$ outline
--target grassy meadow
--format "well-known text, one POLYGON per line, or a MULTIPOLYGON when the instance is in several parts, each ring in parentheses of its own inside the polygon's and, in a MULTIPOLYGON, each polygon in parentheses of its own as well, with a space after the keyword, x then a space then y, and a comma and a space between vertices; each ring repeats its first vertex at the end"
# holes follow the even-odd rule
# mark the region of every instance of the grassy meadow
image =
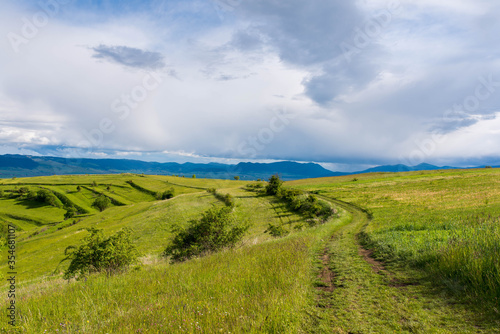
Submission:
MULTIPOLYGON (((307 218, 293 211, 280 199, 246 189, 248 182, 131 174, 58 176, 0 180, 0 220, 4 234, 7 223, 16 225, 17 327, 1 322, 0 327, 6 333, 461 333, 496 333, 500 325, 500 171, 493 169, 397 173, 377 173, 286 182, 285 186, 310 192, 335 207, 338 213, 323 224, 307 228, 307 218), (173 235, 173 226, 184 226, 211 207, 225 205, 220 199, 208 192, 209 187, 234 198, 233 213, 237 221, 251 225, 248 233, 236 248, 172 265, 160 256, 173 235), (140 261, 125 272, 110 275, 94 274, 83 280, 63 281, 62 274, 69 263, 61 263, 67 246, 80 244, 90 227, 101 228, 107 236, 127 227, 133 229, 135 243, 141 255, 140 261), (66 210, 26 199, 8 197, 21 187, 50 190, 63 200, 79 208, 79 216, 64 220, 66 210), (113 205, 101 213, 91 205, 100 193, 113 200, 113 205), (264 232, 270 224, 282 225, 290 232, 286 237, 274 238, 264 232), (175 197, 159 201, 153 194, 174 188, 175 197)), ((8 271, 5 248, 0 270, 3 282, 8 271)))
POLYGON ((480 303, 487 302, 493 308, 500 309, 500 172, 496 169, 476 170, 448 170, 428 172, 394 173, 376 173, 330 179, 320 179, 290 182, 295 187, 316 192, 325 197, 339 199, 369 210, 373 218, 360 237, 367 248, 373 248, 377 258, 395 265, 420 269, 428 273, 429 279, 436 280, 449 288, 449 292, 463 296, 480 303))

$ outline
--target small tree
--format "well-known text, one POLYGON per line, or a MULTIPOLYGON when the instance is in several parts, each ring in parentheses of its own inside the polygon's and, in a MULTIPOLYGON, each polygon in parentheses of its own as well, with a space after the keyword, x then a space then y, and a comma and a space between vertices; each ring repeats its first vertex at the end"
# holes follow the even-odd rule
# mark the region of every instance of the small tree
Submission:
POLYGON ((267 186, 266 187, 266 193, 269 195, 278 195, 280 192, 283 182, 282 179, 281 181, 279 177, 277 174, 272 176, 271 177, 267 186))
POLYGON ((235 181, 236 180, 240 180, 240 176, 234 176, 235 181))
POLYGON ((204 255, 209 253, 218 251, 226 247, 231 248, 242 239, 242 238, 250 226, 237 225, 231 213, 231 208, 225 207, 220 208, 214 207, 204 213, 201 219, 197 220, 191 220, 187 228, 179 230, 173 239, 171 243, 165 250, 163 256, 171 256, 172 263, 186 260, 195 256, 204 255))
POLYGON ((101 212, 111 206, 111 202, 109 198, 103 195, 101 195, 93 202, 92 206, 96 208, 101 212))
POLYGON ((193 173, 192 178, 195 179, 196 177, 195 173, 194 175, 193 173))
POLYGON ((86 229, 90 234, 84 239, 84 243, 78 247, 72 246, 67 247, 65 251, 66 258, 61 261, 71 260, 69 267, 64 273, 63 278, 70 279, 76 276, 77 279, 84 277, 89 273, 105 271, 109 274, 117 270, 122 269, 136 261, 139 255, 136 248, 131 239, 132 230, 126 228, 118 232, 114 235, 106 239, 101 230, 94 228, 86 229))
POLYGON ((80 185, 78 185, 76 189, 77 189, 77 192, 81 192, 81 188, 82 189, 80 185))

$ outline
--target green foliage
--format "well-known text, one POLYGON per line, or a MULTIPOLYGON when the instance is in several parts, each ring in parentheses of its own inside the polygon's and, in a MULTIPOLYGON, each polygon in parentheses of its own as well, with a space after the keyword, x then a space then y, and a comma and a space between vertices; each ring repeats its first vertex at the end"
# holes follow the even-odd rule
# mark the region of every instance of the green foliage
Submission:
POLYGON ((196 177, 195 173, 194 175, 193 173, 192 178, 195 179, 196 177))
POLYGON ((5 194, 4 195, 4 190, 2 189, 0 189, 0 198, 4 198, 5 194))
POLYGON ((84 239, 84 243, 77 248, 73 245, 66 248, 65 252, 66 258, 62 261, 71 260, 70 264, 68 268, 64 273, 63 278, 68 279, 75 277, 78 279, 84 277, 90 273, 105 271, 109 273, 122 269, 136 261, 139 255, 134 244, 133 245, 131 235, 133 230, 126 228, 107 238, 105 238, 101 230, 94 228, 90 228, 86 230, 91 234, 84 239))
POLYGON ((68 219, 75 217, 78 213, 75 207, 71 206, 72 207, 67 208, 67 211, 64 216, 65 220, 68 219))
POLYGON ((92 187, 97 187, 98 185, 96 181, 93 181, 92 183, 92 187))
POLYGON ((240 176, 234 176, 234 180, 240 180, 240 176))
POLYGON ((77 189, 77 192, 81 192, 82 189, 80 185, 78 185, 76 189, 77 189))
POLYGON ((173 262, 178 262, 187 260, 195 256, 201 256, 218 251, 224 248, 232 248, 239 242, 250 227, 236 223, 231 213, 231 209, 227 207, 218 208, 214 207, 205 212, 200 220, 191 220, 186 228, 179 231, 174 237, 170 244, 165 250, 163 256, 170 256, 173 262))
POLYGON ((34 190, 30 190, 28 193, 26 198, 29 200, 33 200, 33 201, 37 200, 37 192, 34 190))
POLYGON ((27 187, 22 187, 17 190, 17 191, 19 195, 24 196, 22 195, 27 195, 29 193, 30 189, 27 187))
MULTIPOLYGON (((336 210, 332 208, 330 204, 324 201, 320 200, 315 196, 311 194, 305 195, 302 191, 295 189, 288 189, 282 188, 278 197, 279 197, 285 201, 291 210, 295 211, 303 215, 308 218, 312 219, 319 218, 324 222, 334 214, 336 213, 336 210)), ((311 225, 310 221, 308 224, 311 225)))
POLYGON ((266 187, 266 193, 269 195, 277 195, 279 194, 282 187, 283 182, 279 177, 277 174, 270 177, 268 184, 266 187))
POLYGON ((290 232, 286 229, 285 229, 283 225, 275 225, 271 223, 269 223, 268 227, 265 231, 264 233, 268 233, 272 236, 276 238, 281 237, 283 237, 289 234, 290 232))
POLYGON ((42 202, 55 207, 62 208, 63 206, 62 202, 50 191, 46 189, 42 189, 37 192, 37 196, 36 197, 37 201, 42 202))
POLYGON ((164 200, 173 198, 175 195, 175 189, 173 188, 171 188, 163 192, 160 192, 156 193, 156 198, 159 200, 164 200))
POLYGON ((207 192, 214 194, 216 193, 216 189, 214 188, 209 188, 208 187, 207 192))
POLYGON ((92 207, 93 207, 97 208, 100 212, 104 211, 106 209, 111 206, 111 200, 107 197, 103 195, 98 196, 94 202, 93 201, 92 207))

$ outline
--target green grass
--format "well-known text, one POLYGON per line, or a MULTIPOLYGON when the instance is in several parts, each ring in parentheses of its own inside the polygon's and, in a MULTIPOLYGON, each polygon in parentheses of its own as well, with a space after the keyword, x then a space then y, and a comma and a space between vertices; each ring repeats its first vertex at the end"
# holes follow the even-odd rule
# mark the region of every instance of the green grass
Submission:
MULTIPOLYGON (((63 194, 73 203, 89 209, 95 196, 91 188, 128 205, 111 207, 103 212, 92 211, 87 215, 66 221, 49 219, 51 207, 42 206, 29 210, 9 199, 0 199, 0 221, 16 221, 26 229, 18 232, 18 315, 22 317, 18 329, 3 327, 6 332, 42 333, 46 332, 87 333, 462 333, 495 333, 500 326, 498 311, 500 241, 500 171, 492 169, 399 173, 380 173, 287 182, 287 186, 315 192, 319 198, 331 202, 341 213, 324 225, 296 230, 296 226, 306 226, 305 218, 289 211, 284 201, 243 189, 250 182, 161 176, 117 175, 60 176, 0 181, 0 188, 12 189, 28 183, 30 187, 46 187, 63 194), (207 188, 216 188, 219 193, 232 195, 236 203, 232 211, 239 221, 249 223, 251 228, 241 244, 235 249, 173 265, 159 256, 173 236, 172 227, 183 226, 212 206, 225 205, 209 192, 207 188), (91 275, 86 281, 63 282, 61 274, 67 264, 58 266, 66 246, 79 244, 89 227, 103 228, 106 237, 125 227, 133 228, 137 246, 142 255, 141 262, 126 272, 108 276, 104 274, 91 275), (176 198, 158 202, 150 193, 129 186, 129 179, 142 188, 155 192, 175 188, 176 198), (264 232, 270 223, 284 226, 293 233, 277 240, 264 232), (373 249, 381 267, 377 270, 361 252, 360 244, 373 249), (329 283, 319 276, 327 267, 332 276, 329 283), (15 209, 18 216, 10 218, 5 215, 15 209), (76 192, 76 185, 84 187, 80 193, 76 192)), ((7 272, 4 258, 1 259, 0 277, 7 272)))
POLYGON ((385 261, 392 261, 403 267, 408 266, 422 270, 428 274, 429 280, 437 281, 449 288, 449 292, 460 295, 472 301, 489 303, 496 308, 500 308, 500 243, 499 232, 500 202, 499 169, 488 170, 461 170, 405 173, 378 173, 355 176, 359 181, 353 181, 353 176, 345 177, 291 182, 290 185, 313 191, 318 191, 323 195, 349 202, 370 210, 374 218, 366 230, 364 242, 370 247, 375 249, 376 256, 385 261))

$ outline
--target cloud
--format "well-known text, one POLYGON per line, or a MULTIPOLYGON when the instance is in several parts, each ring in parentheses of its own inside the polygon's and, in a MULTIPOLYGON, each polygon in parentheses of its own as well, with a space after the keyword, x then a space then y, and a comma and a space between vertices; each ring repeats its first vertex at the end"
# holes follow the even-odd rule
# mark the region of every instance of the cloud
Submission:
MULTIPOLYGON (((404 1, 395 9, 382 0, 350 2, 337 0, 289 1, 267 0, 223 2, 231 5, 220 18, 207 1, 161 1, 138 2, 129 10, 114 10, 117 4, 108 1, 104 7, 95 2, 65 7, 14 53, 6 38, 0 41, 0 100, 1 125, 0 144, 15 147, 40 147, 39 152, 62 152, 63 148, 79 148, 87 154, 121 152, 149 152, 158 156, 167 152, 189 152, 193 158, 264 159, 312 161, 340 164, 374 165, 380 163, 396 163, 416 150, 435 133, 449 134, 447 144, 436 143, 436 148, 424 157, 430 160, 449 159, 473 156, 477 150, 470 142, 481 146, 481 156, 494 156, 500 142, 494 131, 500 104, 500 45, 495 18, 500 14, 500 8, 491 1, 404 1), (293 117, 285 126, 274 119, 280 109, 293 117), (489 82, 477 92, 477 87, 485 80, 489 82), (158 79, 148 77, 152 72, 158 79)), ((34 13, 11 4, 0 15, 0 35, 22 34, 23 16, 30 20, 34 13)))
POLYGON ((113 63, 121 64, 128 67, 146 69, 154 69, 152 70, 160 69, 165 67, 164 58, 162 54, 158 52, 143 51, 141 49, 124 46, 109 46, 100 44, 99 46, 91 48, 95 53, 92 57, 99 59, 103 59, 113 63))

